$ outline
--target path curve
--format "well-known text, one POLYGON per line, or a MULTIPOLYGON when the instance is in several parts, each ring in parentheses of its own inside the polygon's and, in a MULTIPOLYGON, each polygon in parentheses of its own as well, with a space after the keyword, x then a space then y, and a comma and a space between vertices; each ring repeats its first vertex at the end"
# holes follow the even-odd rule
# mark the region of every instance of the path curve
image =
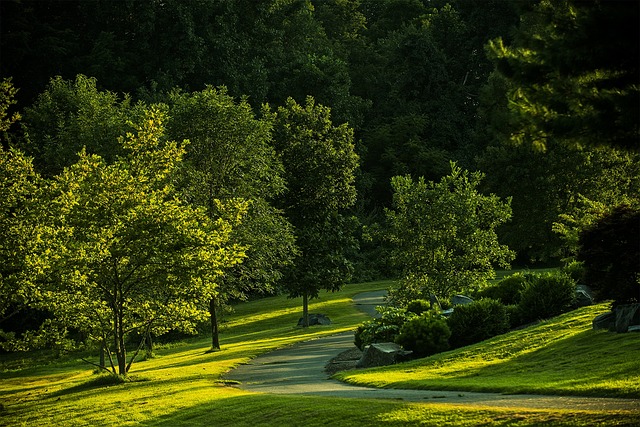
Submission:
MULTIPOLYGON (((561 396, 523 395, 508 395, 497 393, 488 393, 369 388, 351 385, 331 379, 325 371, 325 367, 330 360, 342 352, 353 348, 353 331, 303 342, 259 356, 224 375, 226 379, 240 382, 239 387, 248 391, 275 394, 310 395, 351 398, 404 400, 414 402, 430 402, 464 404, 470 404, 483 406, 543 409, 605 410, 621 410, 640 411, 640 399, 593 398, 561 396)), ((355 305, 364 312, 372 316, 376 314, 375 307, 382 304, 384 290, 356 295, 353 299, 355 305)))

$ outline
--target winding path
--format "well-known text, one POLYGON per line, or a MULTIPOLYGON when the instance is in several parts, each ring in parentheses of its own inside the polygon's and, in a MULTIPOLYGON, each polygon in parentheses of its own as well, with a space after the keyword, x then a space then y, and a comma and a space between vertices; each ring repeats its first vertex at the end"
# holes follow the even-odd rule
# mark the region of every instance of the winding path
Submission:
MULTIPOLYGON (((595 398, 563 396, 511 395, 492 393, 385 389, 361 387, 347 384, 329 378, 325 371, 325 367, 330 360, 345 350, 353 348, 353 333, 349 332, 303 342, 262 355, 228 373, 225 378, 240 382, 239 387, 247 391, 276 394, 312 395, 332 397, 390 399, 417 402, 432 402, 504 407, 588 410, 631 410, 640 412, 640 400, 634 399, 595 398)), ((375 306, 382 304, 383 291, 363 293, 354 297, 354 302, 361 310, 370 315, 376 315, 375 306)))

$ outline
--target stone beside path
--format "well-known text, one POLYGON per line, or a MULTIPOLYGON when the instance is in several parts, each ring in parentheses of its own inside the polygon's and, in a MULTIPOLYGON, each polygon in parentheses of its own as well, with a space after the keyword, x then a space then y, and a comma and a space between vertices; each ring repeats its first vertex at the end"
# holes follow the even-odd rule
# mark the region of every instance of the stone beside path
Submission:
MULTIPOLYGON (((496 393, 384 389, 362 387, 346 384, 330 378, 330 373, 338 371, 331 369, 331 362, 356 364, 353 360, 359 350, 353 345, 353 332, 348 332, 299 343, 259 356, 225 375, 226 380, 238 381, 241 389, 254 392, 274 394, 311 395, 347 398, 404 400, 414 402, 430 402, 479 405, 483 406, 546 409, 601 410, 623 410, 638 411, 640 418, 640 399, 593 398, 562 396, 522 395, 507 395, 496 393)), ((376 314, 375 307, 383 304, 384 290, 357 295, 354 299, 354 304, 361 310, 370 315, 376 314)))

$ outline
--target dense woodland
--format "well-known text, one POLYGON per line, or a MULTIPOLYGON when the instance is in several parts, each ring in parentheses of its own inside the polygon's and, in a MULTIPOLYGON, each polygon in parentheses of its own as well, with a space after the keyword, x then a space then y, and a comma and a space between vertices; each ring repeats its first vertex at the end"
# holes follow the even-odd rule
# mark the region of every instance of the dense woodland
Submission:
POLYGON ((0 60, 2 133, 1 328, 9 349, 27 348, 68 338, 97 342, 115 351, 119 373, 127 373, 125 338, 159 336, 175 329, 193 333, 205 314, 211 317, 213 348, 217 348, 217 316, 227 303, 262 293, 284 292, 307 301, 350 280, 421 276, 412 285, 432 286, 442 298, 462 288, 482 286, 497 265, 568 261, 578 253, 581 232, 620 206, 636 213, 640 204, 640 148, 639 3, 635 1, 493 0, 195 0, 45 1, 3 0, 0 4, 1 33, 0 60), (31 335, 15 322, 16 313, 28 313, 42 333, 31 335), (444 261, 428 270, 437 253, 444 261))

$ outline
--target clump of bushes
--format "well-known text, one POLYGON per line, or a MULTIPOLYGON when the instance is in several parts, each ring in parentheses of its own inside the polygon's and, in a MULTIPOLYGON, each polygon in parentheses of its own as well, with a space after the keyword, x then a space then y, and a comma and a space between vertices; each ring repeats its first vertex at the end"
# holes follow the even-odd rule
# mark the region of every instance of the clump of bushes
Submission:
POLYGON ((431 305, 429 301, 418 299, 412 301, 408 303, 406 310, 409 312, 415 313, 416 315, 420 315, 430 310, 431 309, 431 305))
POLYGON ((446 321, 438 314, 432 311, 428 311, 417 317, 413 318, 407 321, 401 328, 395 342, 403 347, 407 350, 411 350, 416 357, 424 357, 444 351, 449 348, 449 339, 451 332, 446 321))
POLYGON ((533 275, 522 273, 514 273, 498 282, 496 285, 484 289, 477 295, 481 298, 488 298, 500 301, 502 304, 509 305, 513 305, 518 304, 521 292, 524 288, 528 280, 533 275))
POLYGON ((506 306, 496 299, 483 298, 470 304, 457 306, 448 319, 448 325, 451 331, 450 344, 455 348, 464 346, 479 342, 508 331, 510 327, 509 319, 506 306))
POLYGON ((386 342, 394 342, 400 331, 400 329, 405 322, 415 317, 416 314, 408 311, 404 308, 388 306, 389 307, 377 307, 376 310, 382 315, 369 321, 365 322, 358 327, 355 333, 354 343, 360 350, 364 350, 365 347, 373 343, 386 342))
POLYGON ((523 323, 531 322, 536 320, 549 318, 563 313, 569 310, 575 302, 576 285, 575 281, 565 273, 558 272, 532 276, 527 282, 520 294, 520 300, 518 304, 520 320, 523 323))

